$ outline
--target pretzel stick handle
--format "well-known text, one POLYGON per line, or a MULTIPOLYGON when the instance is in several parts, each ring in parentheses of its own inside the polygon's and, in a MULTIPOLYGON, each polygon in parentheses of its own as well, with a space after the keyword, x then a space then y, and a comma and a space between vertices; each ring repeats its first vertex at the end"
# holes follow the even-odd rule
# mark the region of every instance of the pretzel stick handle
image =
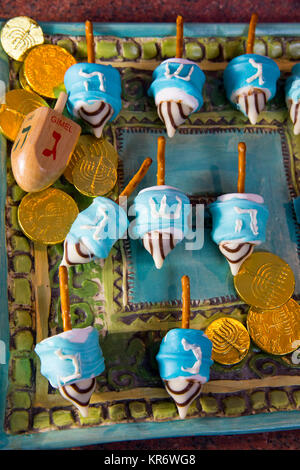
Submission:
POLYGON ((165 183, 165 138, 162 136, 160 136, 157 141, 157 185, 164 185, 165 183))
POLYGON ((92 21, 87 20, 85 23, 85 30, 87 46, 87 55, 88 63, 95 63, 95 46, 94 41, 93 26, 91 22, 92 21))
POLYGON ((176 52, 175 57, 178 58, 182 58, 183 52, 183 20, 182 16, 178 15, 177 17, 176 24, 176 52))
POLYGON ((122 197, 129 197, 136 188, 138 185, 142 180, 148 171, 152 163, 152 159, 149 157, 147 157, 142 164, 139 170, 138 171, 130 181, 128 184, 120 194, 117 201, 115 202, 119 203, 119 199, 122 197))
POLYGON ((190 281, 188 276, 184 275, 181 279, 182 287, 182 328, 189 328, 190 314, 190 281))
POLYGON ((251 17, 249 26, 247 42, 246 51, 247 54, 251 54, 253 53, 255 37, 255 32, 256 26, 258 19, 258 15, 255 13, 253 13, 251 17))
POLYGON ((59 269, 59 282, 61 301, 61 308, 63 324, 63 331, 67 331, 72 329, 71 321, 70 308, 69 291, 68 284, 68 271, 66 266, 60 266, 59 269))
POLYGON ((238 178, 237 189, 238 193, 244 193, 245 191, 245 184, 246 164, 246 145, 243 141, 238 144, 238 178))

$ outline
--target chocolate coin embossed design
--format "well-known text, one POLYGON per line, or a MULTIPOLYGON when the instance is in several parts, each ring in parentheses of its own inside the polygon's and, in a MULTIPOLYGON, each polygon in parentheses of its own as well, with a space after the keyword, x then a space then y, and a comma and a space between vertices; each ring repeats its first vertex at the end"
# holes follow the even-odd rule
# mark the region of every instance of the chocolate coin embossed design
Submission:
POLYGON ((256 252, 245 260, 239 272, 234 278, 234 283, 237 293, 243 301, 251 306, 261 309, 271 309, 276 308, 284 304, 289 300, 293 293, 295 285, 295 278, 292 270, 286 262, 276 255, 266 252, 256 252))
POLYGON ((70 53, 60 46, 49 44, 45 44, 35 47, 29 52, 24 61, 24 75, 27 82, 32 89, 37 93, 45 97, 51 98, 55 98, 54 88, 58 87, 64 80, 64 76, 68 68, 76 63, 75 58, 70 53))
POLYGON ((55 244, 63 242, 67 235, 71 226, 79 213, 77 205, 71 196, 61 190, 54 188, 49 188, 40 192, 34 193, 28 193, 22 200, 18 209, 18 220, 21 228, 25 235, 33 241, 49 245, 55 244))
POLYGON ((76 163, 72 173, 73 183, 77 190, 83 194, 92 197, 101 196, 106 194, 113 189, 117 180, 117 172, 116 168, 110 160, 105 157, 101 156, 94 158, 91 156, 87 156, 76 163))
POLYGON ((2 104, 0 110, 0 129, 4 136, 9 140, 14 141, 18 133, 25 116, 36 109, 43 106, 49 107, 44 99, 35 93, 21 89, 17 89, 8 91, 5 96, 5 104, 2 104))
POLYGON ((42 29, 37 22, 30 18, 25 16, 19 16, 14 18, 13 18, 6 22, 1 31, 1 44, 6 53, 12 58, 18 61, 22 61, 27 52, 33 47, 44 43, 44 37, 42 29))
POLYGON ((290 353, 299 347, 300 333, 300 307, 295 300, 289 299, 287 303, 275 309, 269 310, 262 310, 250 308, 247 318, 247 328, 251 337, 255 344, 261 348, 265 352, 276 355, 284 355, 290 353))
POLYGON ((114 147, 107 139, 103 138, 97 138, 92 135, 81 135, 73 153, 66 169, 64 173, 65 178, 71 183, 73 183, 73 175, 72 177, 73 170, 79 160, 91 157, 96 159, 102 156, 111 161, 116 170, 118 166, 118 154, 114 147))
POLYGON ((227 365, 239 363, 247 354, 250 346, 250 337, 248 331, 240 321, 230 317, 223 317, 213 321, 207 328, 205 332, 206 336, 211 340, 213 345, 212 352, 212 359, 216 362, 227 365))

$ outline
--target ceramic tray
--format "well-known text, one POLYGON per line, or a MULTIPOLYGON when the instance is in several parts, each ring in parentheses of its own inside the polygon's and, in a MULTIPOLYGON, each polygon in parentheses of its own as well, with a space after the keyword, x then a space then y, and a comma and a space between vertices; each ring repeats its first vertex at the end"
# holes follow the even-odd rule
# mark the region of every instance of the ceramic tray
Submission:
MULTIPOLYGON (((116 244, 103 269, 94 265, 75 268, 70 274, 72 318, 76 327, 97 325, 107 365, 91 404, 89 418, 81 419, 71 406, 49 387, 39 371, 39 364, 32 348, 43 337, 61 332, 57 271, 62 254, 62 246, 49 247, 49 279, 52 290, 52 300, 43 320, 36 318, 34 306, 34 262, 37 251, 21 233, 16 216, 18 205, 24 194, 16 185, 11 174, 9 159, 10 144, 1 136, 0 199, 1 209, 0 326, 0 449, 50 449, 126 440, 198 435, 223 435, 300 428, 300 369, 288 357, 280 358, 267 356, 253 344, 248 355, 240 365, 225 367, 214 364, 210 382, 205 385, 200 399, 195 401, 186 420, 179 420, 174 404, 168 397, 159 378, 155 357, 161 339, 167 330, 180 325, 180 278, 183 273, 190 275, 192 304, 191 327, 204 329, 215 318, 229 314, 244 322, 249 308, 237 297, 227 264, 210 239, 211 220, 204 210, 204 245, 200 251, 185 251, 178 244, 176 256, 169 255, 161 271, 155 270, 151 259, 138 243, 128 240, 116 244)), ((292 66, 300 57, 300 26, 295 24, 258 24, 255 52, 268 55, 276 60, 282 72, 277 94, 254 127, 226 101, 221 74, 229 60, 244 52, 248 25, 239 24, 185 24, 185 57, 198 62, 206 75, 203 109, 191 116, 166 147, 166 180, 168 184, 179 187, 189 195, 193 203, 209 204, 219 194, 236 191, 236 144, 243 139, 247 145, 247 191, 262 194, 270 210, 267 240, 262 249, 278 254, 292 266, 296 280, 295 299, 300 299, 299 230, 291 201, 299 194, 300 142, 293 134, 284 100, 283 86, 292 66)), ((105 129, 105 135, 118 149, 120 158, 119 185, 124 186, 146 156, 155 159, 157 137, 165 134, 152 101, 147 96, 152 70, 165 58, 175 56, 175 24, 94 24, 97 60, 117 66, 121 72, 123 108, 117 120, 105 129)), ((48 24, 41 24, 48 41, 61 45, 73 53, 79 61, 87 60, 83 24, 48 24)), ((9 63, 3 51, 0 57, 0 80, 11 87, 18 86, 18 63, 9 63)), ((56 185, 73 195, 81 209, 89 203, 62 179, 56 185)), ((156 168, 151 168, 143 183, 143 187, 154 185, 156 168)))

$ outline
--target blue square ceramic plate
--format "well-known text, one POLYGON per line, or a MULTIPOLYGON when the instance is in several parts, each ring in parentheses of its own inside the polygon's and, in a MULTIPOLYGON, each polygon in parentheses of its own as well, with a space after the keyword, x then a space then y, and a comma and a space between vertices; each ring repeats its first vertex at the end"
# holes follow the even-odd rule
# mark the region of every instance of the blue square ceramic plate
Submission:
MULTIPOLYGON (((24 194, 14 181, 9 164, 10 143, 0 137, 1 264, 0 269, 0 447, 6 449, 50 449, 126 440, 198 435, 220 435, 293 429, 300 428, 300 369, 289 356, 277 357, 266 354, 253 344, 246 358, 235 366, 213 365, 211 377, 185 420, 179 420, 175 406, 166 393, 159 377, 155 357, 162 337, 169 329, 180 325, 181 275, 190 275, 192 307, 191 328, 205 329, 213 319, 229 315, 245 323, 248 307, 237 297, 227 263, 210 238, 211 222, 206 206, 219 195, 235 191, 237 175, 237 145, 242 139, 247 144, 247 192, 262 194, 270 211, 267 239, 261 249, 279 255, 290 264, 296 277, 295 300, 300 299, 299 229, 292 202, 299 195, 300 158, 300 139, 294 136, 284 97, 284 83, 292 67, 300 57, 300 26, 296 24, 258 24, 255 52, 276 59, 281 71, 277 93, 254 126, 226 100, 223 84, 223 71, 230 59, 244 52, 247 24, 186 24, 184 56, 198 63, 206 75, 203 108, 190 117, 166 146, 166 182, 185 191, 194 203, 204 204, 204 236, 202 249, 186 251, 181 244, 167 258, 162 269, 157 271, 150 256, 137 241, 129 239, 116 244, 103 268, 93 263, 70 270, 70 290, 74 327, 96 326, 99 330, 101 344, 106 361, 106 370, 99 378, 91 403, 89 418, 82 418, 48 383, 40 373, 39 361, 34 352, 34 345, 44 337, 61 331, 57 270, 62 254, 62 246, 49 247, 48 255, 51 301, 43 319, 37 318, 35 303, 34 263, 38 248, 26 239, 17 222, 17 208, 24 194), (38 320, 43 327, 37 331, 38 320)), ((122 79, 122 110, 116 120, 105 128, 105 135, 118 149, 120 159, 119 172, 120 185, 124 186, 147 155, 155 159, 157 138, 165 132, 152 100, 147 95, 153 69, 164 59, 175 55, 175 24, 94 24, 96 60, 119 67, 122 79)), ((87 61, 83 24, 48 24, 41 24, 48 41, 66 48, 80 61, 87 61)), ((9 61, 2 50, 0 60, 0 79, 8 87, 18 87, 19 63, 9 61)), ((72 195, 82 208, 88 203, 63 177, 55 185, 72 195)), ((155 164, 148 173, 140 188, 155 185, 155 164)))

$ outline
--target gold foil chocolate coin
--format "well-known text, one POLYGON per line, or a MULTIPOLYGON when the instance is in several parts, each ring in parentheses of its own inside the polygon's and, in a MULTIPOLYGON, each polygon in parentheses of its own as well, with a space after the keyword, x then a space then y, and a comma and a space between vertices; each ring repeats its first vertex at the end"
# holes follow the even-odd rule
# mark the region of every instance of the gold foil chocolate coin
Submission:
POLYGON ((117 180, 117 171, 115 166, 110 160, 103 156, 97 156, 96 158, 89 155, 77 161, 72 173, 73 183, 77 190, 83 194, 92 197, 101 196, 106 194, 113 189, 117 180))
POLYGON ((289 300, 293 293, 295 285, 295 278, 292 270, 286 262, 276 255, 266 252, 256 252, 245 260, 239 272, 234 278, 234 282, 235 288, 238 294, 243 301, 251 306, 261 309, 271 309, 276 308, 284 304, 289 300))
POLYGON ((26 80, 24 73, 24 64, 22 64, 22 66, 20 68, 18 78, 19 78, 19 82, 22 88, 23 89, 28 91, 32 91, 29 85, 26 80))
POLYGON ((300 307, 295 300, 289 299, 285 304, 275 309, 262 310, 250 308, 247 317, 247 328, 254 343, 264 351, 271 354, 278 355, 283 355, 288 354, 298 348, 300 337, 300 307))
POLYGON ((49 107, 46 101, 40 96, 34 92, 21 89, 14 89, 16 90, 11 90, 6 93, 5 98, 5 102, 6 106, 13 110, 17 111, 25 116, 36 109, 43 106, 49 107))
POLYGON ((9 109, 5 105, 1 105, 0 110, 0 130, 3 135, 10 141, 14 141, 18 134, 20 128, 23 122, 24 116, 16 111, 9 109))
POLYGON ((63 242, 69 231, 79 212, 77 205, 71 196, 61 190, 54 188, 49 188, 40 192, 34 193, 28 193, 22 200, 18 209, 18 219, 21 229, 27 237, 35 242, 50 245, 63 242))
POLYGON ((250 337, 248 331, 240 321, 230 317, 223 317, 213 321, 207 328, 205 332, 206 336, 211 340, 213 345, 212 350, 212 359, 217 362, 225 365, 229 365, 238 363, 247 355, 250 345, 250 337))
POLYGON ((10 141, 14 141, 18 133, 25 116, 36 109, 43 106, 49 107, 45 100, 35 93, 20 89, 8 91, 5 96, 5 104, 2 104, 0 108, 0 129, 2 134, 10 141))
POLYGON ((91 157, 95 159, 99 158, 100 156, 104 157, 111 162, 117 170, 118 164, 118 154, 114 147, 107 139, 103 138, 97 138, 92 135, 81 135, 73 153, 66 169, 64 173, 65 178, 71 183, 73 183, 73 175, 72 177, 73 170, 79 160, 91 157))
POLYGON ((54 89, 64 82, 64 76, 68 68, 77 63, 75 59, 67 50, 59 46, 50 44, 44 44, 35 47, 29 52, 24 61, 24 76, 29 86, 38 94, 48 98, 55 98, 54 89))
POLYGON ((44 37, 42 29, 37 22, 30 18, 25 16, 20 16, 11 19, 5 23, 1 31, 1 35, 0 37, 2 46, 7 55, 18 61, 22 61, 27 52, 33 47, 44 43, 44 37))

